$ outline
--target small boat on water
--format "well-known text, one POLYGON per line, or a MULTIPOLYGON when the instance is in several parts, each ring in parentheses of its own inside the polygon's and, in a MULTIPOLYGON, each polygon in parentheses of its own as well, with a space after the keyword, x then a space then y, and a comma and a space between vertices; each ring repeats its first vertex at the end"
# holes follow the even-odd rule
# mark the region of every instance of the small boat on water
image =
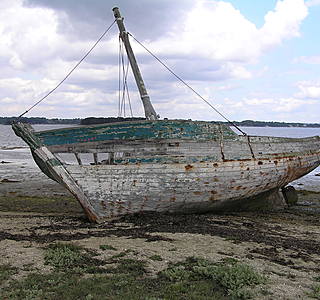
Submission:
POLYGON ((320 137, 298 138, 288 138, 238 135, 227 125, 214 122, 183 120, 160 120, 151 103, 130 45, 128 35, 118 8, 114 8, 113 12, 120 31, 120 36, 125 46, 138 87, 145 111, 146 120, 118 122, 35 132, 30 125, 18 122, 12 125, 14 130, 29 146, 36 163, 45 174, 68 189, 78 200, 91 221, 99 222, 122 215, 148 211, 159 212, 176 212, 181 213, 215 211, 240 207, 246 199, 258 199, 273 192, 277 192, 291 182, 315 169, 320 163, 320 137))

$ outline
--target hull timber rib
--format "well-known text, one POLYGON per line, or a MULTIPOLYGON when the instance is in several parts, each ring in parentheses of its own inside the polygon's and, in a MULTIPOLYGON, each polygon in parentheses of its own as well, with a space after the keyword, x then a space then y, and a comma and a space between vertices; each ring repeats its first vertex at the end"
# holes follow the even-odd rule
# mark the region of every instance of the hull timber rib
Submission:
POLYGON ((213 123, 175 120, 137 121, 71 128, 40 132, 33 132, 30 127, 20 123, 13 125, 15 132, 29 144, 39 166, 46 174, 69 189, 80 202, 90 220, 97 222, 127 214, 145 211, 189 213, 187 212, 219 211, 226 209, 238 209, 243 199, 254 197, 263 193, 281 188, 319 166, 320 162, 320 137, 315 137, 298 139, 269 137, 239 136, 226 126, 213 123))

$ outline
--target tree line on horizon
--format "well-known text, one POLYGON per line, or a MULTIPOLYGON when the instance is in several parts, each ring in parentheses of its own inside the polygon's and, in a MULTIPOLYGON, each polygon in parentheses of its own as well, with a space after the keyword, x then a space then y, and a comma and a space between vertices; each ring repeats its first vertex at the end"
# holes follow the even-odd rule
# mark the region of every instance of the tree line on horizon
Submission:
MULTIPOLYGON (((20 121, 19 122, 27 123, 32 124, 80 124, 81 120, 80 118, 68 119, 64 119, 56 118, 50 119, 43 117, 23 117, 18 120, 20 121)), ((0 117, 0 124, 5 125, 10 125, 19 119, 17 118, 18 117, 0 117)))
MULTIPOLYGON (((106 123, 126 121, 141 120, 146 120, 142 117, 131 118, 115 117, 90 117, 82 119, 80 118, 67 119, 61 118, 54 118, 50 119, 43 117, 23 117, 18 120, 21 122, 32 124, 60 124, 89 125, 106 123)), ((290 122, 266 121, 242 120, 244 121, 233 121, 234 124, 238 126, 251 127, 303 127, 320 128, 320 123, 312 123, 290 122)), ((0 124, 5 125, 10 125, 18 119, 16 117, 0 117, 0 124)), ((220 123, 228 124, 227 122, 215 122, 220 123)))

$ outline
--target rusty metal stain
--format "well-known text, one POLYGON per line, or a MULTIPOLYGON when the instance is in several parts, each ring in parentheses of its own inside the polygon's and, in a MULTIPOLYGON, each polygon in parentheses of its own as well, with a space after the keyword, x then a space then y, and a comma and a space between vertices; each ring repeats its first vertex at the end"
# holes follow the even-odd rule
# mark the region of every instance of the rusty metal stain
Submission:
POLYGON ((193 166, 189 164, 185 166, 185 170, 187 171, 191 171, 189 170, 193 169, 193 166))
POLYGON ((202 195, 204 193, 199 191, 194 191, 193 194, 196 195, 202 195))

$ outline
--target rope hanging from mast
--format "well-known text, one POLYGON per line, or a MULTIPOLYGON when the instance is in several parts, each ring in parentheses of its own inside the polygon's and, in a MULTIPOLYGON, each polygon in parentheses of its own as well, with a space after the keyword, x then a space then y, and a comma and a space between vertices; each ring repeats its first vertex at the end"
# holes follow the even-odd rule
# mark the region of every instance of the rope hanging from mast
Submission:
POLYGON ((127 80, 129 69, 129 62, 128 57, 125 63, 124 47, 123 42, 120 36, 119 37, 119 92, 118 116, 121 117, 123 111, 123 116, 126 117, 126 98, 127 98, 130 111, 131 117, 133 117, 131 102, 127 80))
POLYGON ((116 20, 114 20, 111 24, 104 32, 89 50, 80 60, 69 72, 57 85, 44 96, 29 108, 17 118, 18 120, 22 117, 32 109, 39 104, 44 100, 58 88, 73 72, 84 60, 92 51, 113 26, 115 24, 116 20))
POLYGON ((116 21, 119 29, 120 35, 125 47, 126 52, 132 69, 133 75, 135 79, 137 85, 141 100, 143 104, 146 119, 151 120, 157 120, 160 116, 156 112, 151 102, 140 71, 134 54, 131 47, 128 35, 128 33, 125 28, 123 20, 125 19, 121 15, 118 7, 114 7, 113 10, 116 21))
POLYGON ((201 99, 208 105, 217 113, 230 124, 233 126, 240 132, 245 136, 248 135, 243 131, 233 122, 226 117, 219 111, 207 100, 203 97, 193 88, 179 76, 163 62, 145 46, 139 41, 130 33, 128 31, 128 35, 129 35, 142 47, 153 57, 163 66, 173 75, 181 82, 187 87, 201 99))

